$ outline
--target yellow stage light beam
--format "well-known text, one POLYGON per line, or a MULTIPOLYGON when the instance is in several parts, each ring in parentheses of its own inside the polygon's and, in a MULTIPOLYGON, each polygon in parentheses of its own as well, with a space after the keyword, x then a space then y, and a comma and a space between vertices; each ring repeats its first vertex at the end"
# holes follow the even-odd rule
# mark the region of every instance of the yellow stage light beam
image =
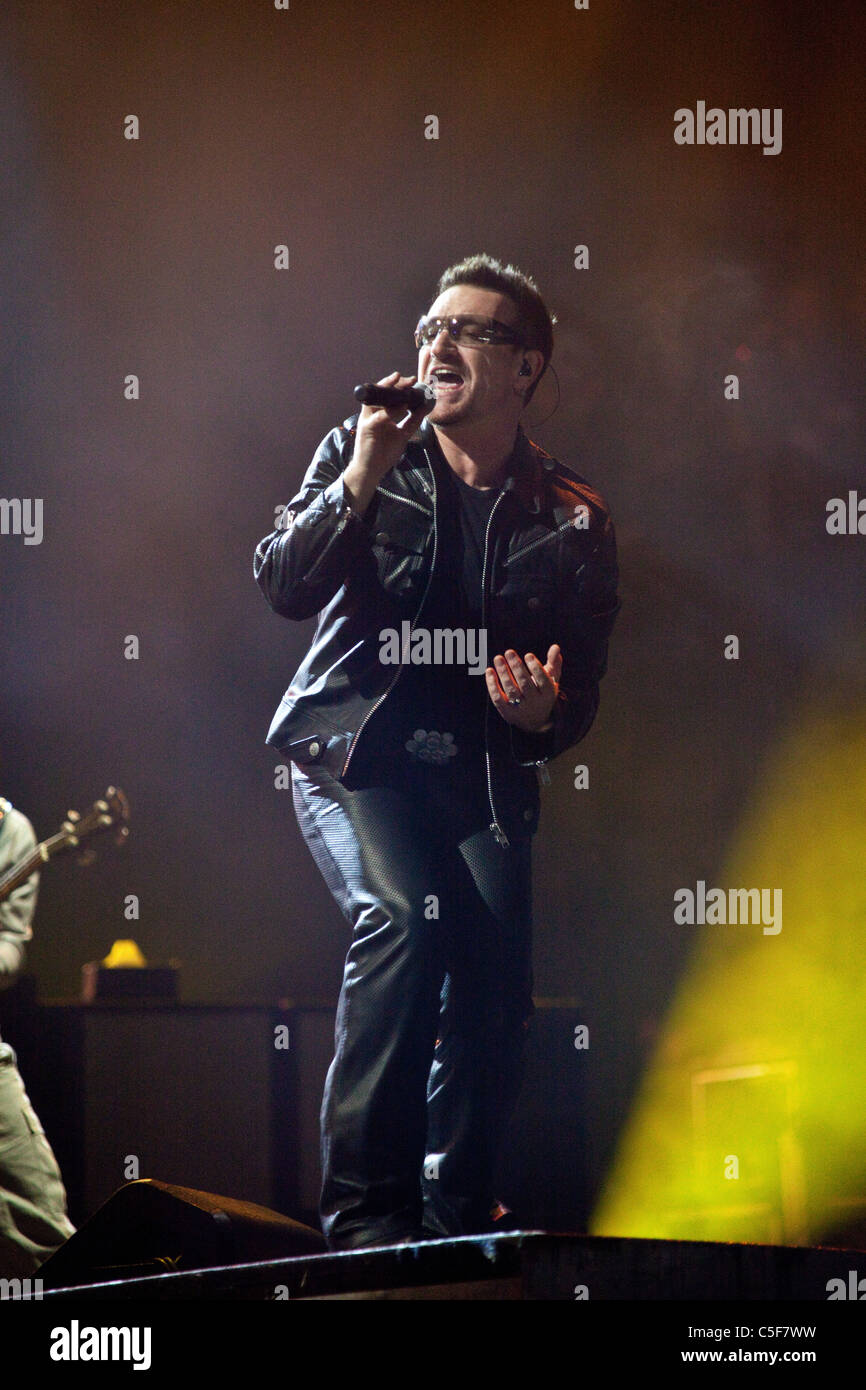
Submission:
POLYGON ((696 944, 590 1225, 596 1235, 813 1243, 866 1210, 866 716, 859 709, 835 716, 823 712, 804 717, 779 746, 762 776, 724 868, 713 875, 712 887, 781 889, 781 930, 774 934, 759 923, 694 925, 696 944))

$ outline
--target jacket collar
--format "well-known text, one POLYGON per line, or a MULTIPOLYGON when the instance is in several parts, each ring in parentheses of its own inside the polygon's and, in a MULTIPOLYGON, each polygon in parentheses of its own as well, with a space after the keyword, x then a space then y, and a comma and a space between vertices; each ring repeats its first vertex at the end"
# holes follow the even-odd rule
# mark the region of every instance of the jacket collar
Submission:
MULTIPOLYGON (((537 514, 541 511, 544 486, 544 455, 528 439, 519 423, 514 447, 506 465, 506 474, 503 483, 503 491, 510 494, 518 504, 530 513, 537 514)), ((450 467, 441 449, 434 427, 424 418, 415 439, 426 448, 433 466, 450 467)))

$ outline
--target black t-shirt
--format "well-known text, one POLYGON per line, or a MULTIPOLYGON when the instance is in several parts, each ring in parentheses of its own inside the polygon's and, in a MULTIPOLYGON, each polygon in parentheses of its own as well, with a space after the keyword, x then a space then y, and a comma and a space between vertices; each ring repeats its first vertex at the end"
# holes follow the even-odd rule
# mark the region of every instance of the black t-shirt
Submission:
MULTIPOLYGON (((423 628, 432 635, 436 629, 460 630, 466 634, 465 662, 408 663, 401 667, 396 683, 364 731, 350 765, 353 783, 364 784, 373 773, 378 780, 423 767, 459 777, 462 788, 469 782, 486 795, 486 769, 484 755, 484 719, 489 700, 484 672, 495 654, 482 642, 482 582, 485 536, 491 512, 501 488, 472 488, 448 467, 440 497, 438 545, 435 572, 413 633, 423 628), (470 673, 469 666, 479 669, 479 674, 470 673)), ((445 643, 442 654, 459 654, 445 643)))

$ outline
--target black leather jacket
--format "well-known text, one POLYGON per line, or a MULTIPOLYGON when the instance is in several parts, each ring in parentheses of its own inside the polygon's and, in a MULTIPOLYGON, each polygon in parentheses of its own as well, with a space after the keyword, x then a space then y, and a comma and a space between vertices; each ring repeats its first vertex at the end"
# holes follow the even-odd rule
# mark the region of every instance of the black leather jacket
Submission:
MULTIPOLYGON (((313 641, 273 719, 266 742, 302 767, 320 761, 335 778, 342 779, 372 714, 382 706, 404 667, 380 662, 380 630, 423 623, 422 607, 434 566, 449 563, 437 550, 443 473, 449 466, 426 419, 396 465, 385 475, 363 516, 350 507, 340 476, 353 455, 356 415, 323 440, 298 492, 255 552, 255 578, 275 612, 296 621, 319 615, 313 641)), ((485 756, 492 831, 505 847, 510 833, 533 833, 538 824, 538 769, 547 781, 545 763, 585 737, 598 708, 598 684, 606 668, 608 638, 619 608, 615 537, 606 504, 585 480, 546 454, 519 429, 503 489, 492 508, 485 541, 482 591, 489 660, 511 647, 522 656, 531 650, 544 662, 551 642, 561 645, 563 664, 551 731, 529 735, 506 723, 489 702, 485 722, 485 756)))

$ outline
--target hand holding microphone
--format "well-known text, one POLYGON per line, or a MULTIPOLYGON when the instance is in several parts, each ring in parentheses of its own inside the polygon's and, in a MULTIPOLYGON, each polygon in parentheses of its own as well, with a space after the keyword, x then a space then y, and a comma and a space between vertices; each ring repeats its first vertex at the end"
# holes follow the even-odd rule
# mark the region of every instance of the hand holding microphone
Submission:
POLYGON ((435 406, 436 398, 433 388, 419 385, 415 376, 402 377, 397 371, 375 383, 368 383, 356 388, 356 399, 365 400, 358 419, 353 457, 343 473, 344 484, 350 494, 350 503, 358 513, 365 511, 379 482, 396 463, 404 451, 407 442, 417 430, 422 420, 435 406))

